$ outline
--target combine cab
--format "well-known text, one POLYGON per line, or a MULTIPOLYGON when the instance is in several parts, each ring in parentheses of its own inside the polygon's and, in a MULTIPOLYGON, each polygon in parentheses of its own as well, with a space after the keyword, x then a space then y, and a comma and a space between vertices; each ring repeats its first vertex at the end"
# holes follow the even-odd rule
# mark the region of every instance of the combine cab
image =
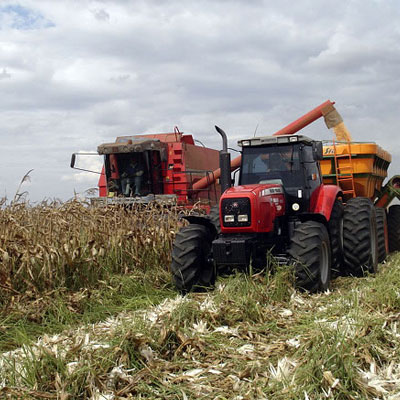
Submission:
MULTIPOLYGON (((208 209, 217 202, 220 195, 220 187, 213 178, 213 170, 218 168, 219 152, 216 150, 196 145, 192 135, 185 135, 176 128, 173 133, 127 136, 118 137, 114 143, 109 143, 98 145, 97 154, 104 156, 104 165, 99 180, 99 197, 91 199, 94 205, 142 203, 153 201, 164 203, 176 204, 187 207, 192 207, 196 202, 208 209), (194 185, 201 180, 207 183, 200 188, 195 188, 194 185)), ((75 167, 75 158, 80 153, 75 153, 72 158, 71 167, 75 167)))

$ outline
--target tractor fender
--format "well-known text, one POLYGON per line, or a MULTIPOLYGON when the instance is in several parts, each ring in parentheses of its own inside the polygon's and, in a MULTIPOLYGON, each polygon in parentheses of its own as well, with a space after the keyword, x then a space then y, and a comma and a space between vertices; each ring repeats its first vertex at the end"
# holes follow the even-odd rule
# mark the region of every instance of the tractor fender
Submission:
POLYGON ((209 229, 212 233, 213 237, 217 237, 217 230, 215 226, 212 222, 210 218, 207 216, 202 216, 190 215, 188 216, 183 216, 182 218, 186 220, 191 224, 196 224, 204 226, 209 229))
POLYGON ((326 222, 330 220, 331 213, 336 199, 342 196, 342 193, 340 187, 333 185, 326 185, 322 184, 317 190, 315 190, 311 197, 310 210, 313 214, 320 214, 326 218, 326 222))

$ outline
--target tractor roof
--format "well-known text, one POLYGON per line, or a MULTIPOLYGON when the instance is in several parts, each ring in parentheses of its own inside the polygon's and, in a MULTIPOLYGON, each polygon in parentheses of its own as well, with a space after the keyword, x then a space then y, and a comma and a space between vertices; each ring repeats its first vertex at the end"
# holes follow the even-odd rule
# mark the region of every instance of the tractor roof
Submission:
POLYGON ((288 144, 301 142, 310 145, 316 141, 304 135, 280 135, 278 136, 271 136, 255 137, 248 139, 239 140, 237 144, 241 147, 249 147, 260 146, 288 144))

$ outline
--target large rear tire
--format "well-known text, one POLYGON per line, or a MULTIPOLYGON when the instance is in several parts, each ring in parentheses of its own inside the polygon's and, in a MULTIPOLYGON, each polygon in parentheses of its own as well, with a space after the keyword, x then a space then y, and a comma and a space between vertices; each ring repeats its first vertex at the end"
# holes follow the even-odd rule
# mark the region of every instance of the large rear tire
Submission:
POLYGON ((331 245, 332 259, 332 273, 335 277, 341 274, 343 266, 343 218, 344 208, 342 203, 340 200, 336 199, 334 204, 332 210, 330 218, 328 225, 331 245))
POLYGON ((171 269, 176 288, 182 293, 186 293, 190 291, 200 291, 212 286, 215 282, 215 269, 210 257, 211 253, 211 245, 213 236, 208 228, 202 225, 196 224, 190 224, 180 230, 177 234, 173 245, 171 269))
POLYGON ((288 252, 294 262, 295 267, 296 287, 303 290, 306 290, 312 293, 319 291, 323 291, 328 290, 331 276, 331 251, 329 235, 326 228, 323 224, 313 221, 307 221, 297 226, 294 231, 291 241, 290 248, 288 252))
POLYGON ((361 197, 349 199, 346 205, 344 212, 343 232, 344 246, 344 269, 347 274, 355 276, 362 276, 367 272, 377 272, 378 266, 378 255, 376 225, 376 215, 375 208, 370 199, 361 197))
POLYGON ((378 258, 378 262, 381 263, 386 259, 388 252, 388 231, 386 213, 385 209, 381 208, 375 208, 376 216, 377 236, 378 258))
POLYGON ((400 205, 393 205, 389 208, 388 219, 387 217, 388 225, 388 233, 389 251, 391 252, 400 251, 400 205))

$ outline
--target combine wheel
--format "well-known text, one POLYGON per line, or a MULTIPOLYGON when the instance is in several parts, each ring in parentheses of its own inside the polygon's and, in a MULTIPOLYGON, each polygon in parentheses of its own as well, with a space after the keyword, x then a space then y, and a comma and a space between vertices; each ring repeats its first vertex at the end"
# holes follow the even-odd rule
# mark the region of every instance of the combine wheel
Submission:
POLYGON ((378 258, 379 263, 383 262, 386 258, 388 253, 388 229, 387 224, 386 213, 385 209, 381 208, 375 208, 376 216, 377 236, 378 258))
POLYGON ((344 246, 344 269, 346 273, 355 276, 362 276, 366 271, 373 272, 377 272, 378 264, 378 255, 376 225, 376 217, 375 208, 370 199, 361 197, 349 199, 346 205, 344 212, 343 232, 344 246))
POLYGON ((327 229, 323 224, 313 221, 308 221, 299 225, 295 228, 288 253, 292 257, 295 266, 296 286, 301 289, 306 290, 312 293, 319 291, 324 291, 328 289, 331 275, 331 253, 329 235, 327 229))
POLYGON ((389 252, 400 251, 400 205, 393 205, 389 208, 388 219, 388 232, 389 252))
POLYGON ((332 259, 332 272, 335 276, 339 275, 342 270, 343 266, 343 215, 344 209, 343 205, 341 201, 337 199, 334 204, 332 210, 330 219, 328 225, 331 245, 332 259))
POLYGON ((204 289, 213 285, 215 281, 215 269, 211 257, 211 243, 213 238, 209 229, 203 225, 195 224, 190 224, 180 230, 177 234, 173 245, 171 269, 176 288, 182 293, 186 293, 190 291, 199 291, 204 289))

